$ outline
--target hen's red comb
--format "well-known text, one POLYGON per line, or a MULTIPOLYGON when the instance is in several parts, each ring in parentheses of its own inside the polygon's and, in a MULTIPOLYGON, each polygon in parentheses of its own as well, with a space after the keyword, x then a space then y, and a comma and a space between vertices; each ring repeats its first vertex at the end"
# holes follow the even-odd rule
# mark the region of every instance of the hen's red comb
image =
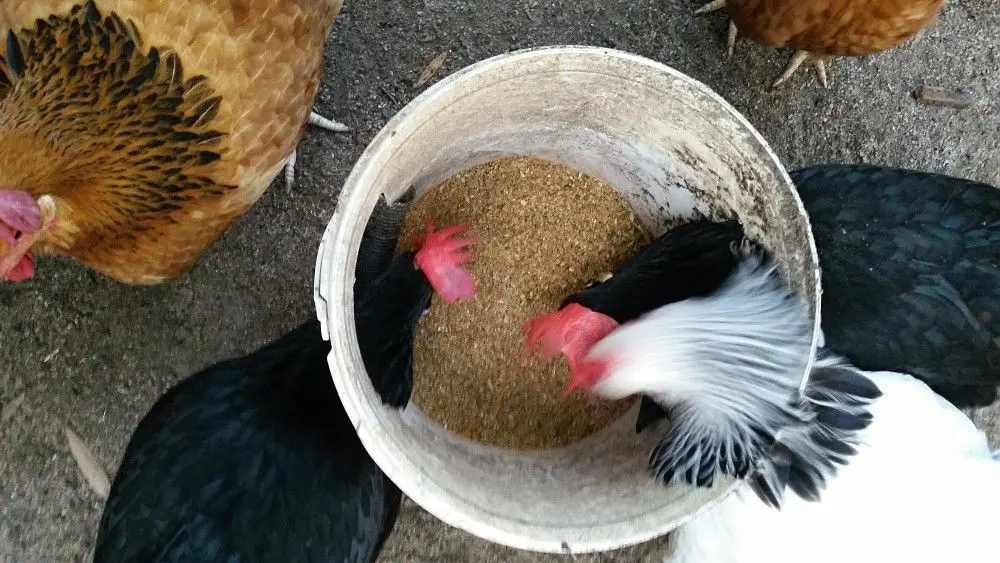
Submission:
POLYGON ((16 282, 24 281, 33 277, 35 273, 35 267, 33 258, 29 255, 25 254, 6 275, 0 278, 7 281, 16 282))
POLYGON ((460 266, 470 259, 468 247, 481 241, 477 235, 464 238, 451 238, 467 230, 467 225, 458 225, 435 231, 434 218, 428 218, 424 235, 413 240, 418 250, 414 258, 414 263, 423 273, 435 291, 448 303, 471 298, 475 295, 476 287, 475 281, 469 272, 460 266))
POLYGON ((592 385, 596 381, 581 370, 585 356, 595 344, 617 328, 619 324, 611 317, 591 310, 577 303, 571 303, 558 311, 542 314, 528 321, 524 326, 526 337, 525 345, 529 350, 540 346, 542 356, 548 358, 563 354, 572 374, 571 380, 566 393, 576 387, 592 385))

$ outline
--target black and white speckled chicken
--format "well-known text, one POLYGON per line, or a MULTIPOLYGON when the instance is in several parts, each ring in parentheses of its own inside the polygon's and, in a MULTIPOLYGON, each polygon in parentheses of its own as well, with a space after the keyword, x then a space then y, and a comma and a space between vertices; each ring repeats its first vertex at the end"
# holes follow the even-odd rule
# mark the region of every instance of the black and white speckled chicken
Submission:
MULTIPOLYGON (((695 271, 681 260, 677 272, 641 253, 655 269, 624 265, 609 282, 624 274, 636 275, 633 292, 625 278, 612 285, 619 295, 601 294, 599 284, 577 295, 562 309, 529 322, 529 344, 538 339, 548 353, 565 353, 573 375, 567 388, 580 388, 607 400, 639 395, 671 423, 648 460, 654 478, 666 483, 710 487, 722 475, 745 479, 736 492, 675 530, 665 563, 776 563, 862 561, 989 561, 996 555, 991 521, 980 512, 1000 502, 1000 452, 991 452, 985 435, 958 409, 911 375, 879 368, 861 371, 829 350, 821 350, 804 389, 800 391, 801 356, 808 340, 805 307, 792 298, 768 261, 725 240, 737 263, 725 281, 706 295, 692 283, 691 296, 665 303, 655 294, 655 270, 664 284, 695 271), (610 316, 639 308, 644 293, 647 305, 637 318, 621 324, 610 316)), ((823 307, 827 346, 861 357, 872 345, 892 357, 869 357, 870 363, 915 365, 930 384, 950 391, 952 400, 977 401, 995 393, 995 379, 985 341, 966 346, 962 338, 983 338, 996 289, 982 283, 994 277, 995 192, 990 186, 911 171, 858 166, 824 166, 792 173, 818 229, 817 242, 826 280, 823 307), (948 336, 928 340, 944 324, 948 336), (988 355, 970 359, 969 349, 988 355)), ((658 417, 647 408, 645 425, 658 417)))
POLYGON ((720 474, 743 479, 737 491, 684 524, 673 535, 669 563, 776 563, 864 561, 990 561, 996 557, 994 524, 980 512, 1000 502, 1000 459, 968 417, 909 374, 886 371, 862 372, 835 355, 821 350, 802 392, 799 384, 803 366, 789 361, 801 355, 808 338, 805 307, 796 306, 771 269, 750 255, 743 259, 730 279, 711 295, 668 304, 614 330, 594 345, 574 370, 572 383, 601 398, 616 399, 641 393, 669 409, 670 425, 650 457, 650 470, 661 482, 705 487, 717 482, 720 474))

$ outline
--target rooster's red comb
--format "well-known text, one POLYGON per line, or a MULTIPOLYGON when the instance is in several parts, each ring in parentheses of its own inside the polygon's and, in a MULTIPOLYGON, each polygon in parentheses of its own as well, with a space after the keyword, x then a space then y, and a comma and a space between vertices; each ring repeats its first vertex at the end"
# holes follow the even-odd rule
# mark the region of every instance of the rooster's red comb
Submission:
POLYGON ((436 231, 433 218, 428 218, 423 236, 413 240, 417 250, 413 262, 423 273, 433 288, 445 301, 453 302, 474 297, 476 289, 475 281, 469 272, 460 266, 470 259, 468 247, 479 242, 479 237, 451 238, 467 230, 467 225, 456 225, 436 231))
POLYGON ((567 391, 593 380, 580 369, 584 367, 583 360, 594 345, 618 327, 618 323, 611 317, 591 310, 577 303, 570 303, 558 311, 542 314, 528 321, 524 326, 526 337, 525 345, 529 349, 540 348, 542 356, 550 358, 563 353, 573 376, 567 391))

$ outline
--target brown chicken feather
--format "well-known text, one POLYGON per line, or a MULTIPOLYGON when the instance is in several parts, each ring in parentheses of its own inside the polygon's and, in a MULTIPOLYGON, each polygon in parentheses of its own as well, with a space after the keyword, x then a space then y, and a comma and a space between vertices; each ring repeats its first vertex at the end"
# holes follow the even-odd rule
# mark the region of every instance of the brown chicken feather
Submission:
POLYGON ((822 84, 827 85, 824 61, 829 57, 866 55, 883 51, 899 45, 936 20, 946 0, 717 0, 699 9, 698 14, 726 8, 731 18, 728 46, 731 56, 736 36, 741 34, 763 45, 773 47, 792 47, 797 51, 788 67, 773 85, 781 84, 804 62, 811 61, 818 67, 822 84))
POLYGON ((121 282, 151 284, 179 277, 226 228, 258 199, 292 155, 309 119, 318 84, 324 42, 342 0, 0 0, 0 54, 0 189, 24 191, 39 200, 44 224, 30 250, 70 256, 121 282))

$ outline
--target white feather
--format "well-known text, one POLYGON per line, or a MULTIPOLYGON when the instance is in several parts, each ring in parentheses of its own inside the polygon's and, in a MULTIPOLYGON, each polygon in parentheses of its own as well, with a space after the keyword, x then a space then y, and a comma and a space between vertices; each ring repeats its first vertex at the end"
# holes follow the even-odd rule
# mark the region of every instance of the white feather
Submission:
POLYGON ((101 499, 107 499, 110 489, 110 481, 107 474, 91 451, 77 435, 70 428, 65 428, 65 433, 71 454, 88 484, 101 499))
POLYGON ((785 408, 797 392, 808 361, 810 334, 806 305, 793 295, 777 274, 774 265, 763 261, 757 251, 745 246, 741 251, 744 256, 737 270, 718 291, 707 297, 689 299, 664 306, 624 325, 597 343, 588 354, 589 358, 613 358, 610 374, 591 388, 595 394, 612 400, 642 392, 666 407, 682 404, 696 409, 705 417, 715 414, 729 422, 762 422, 761 406, 785 408))
POLYGON ((716 506, 673 533, 668 563, 809 563, 879 562, 935 563, 949 561, 966 563, 998 561, 994 510, 1000 505, 1000 462, 991 455, 986 438, 966 416, 919 381, 907 375, 888 372, 866 373, 884 394, 868 408, 875 419, 860 435, 862 443, 856 456, 830 480, 819 502, 808 502, 788 493, 781 511, 766 506, 746 485, 716 506))

